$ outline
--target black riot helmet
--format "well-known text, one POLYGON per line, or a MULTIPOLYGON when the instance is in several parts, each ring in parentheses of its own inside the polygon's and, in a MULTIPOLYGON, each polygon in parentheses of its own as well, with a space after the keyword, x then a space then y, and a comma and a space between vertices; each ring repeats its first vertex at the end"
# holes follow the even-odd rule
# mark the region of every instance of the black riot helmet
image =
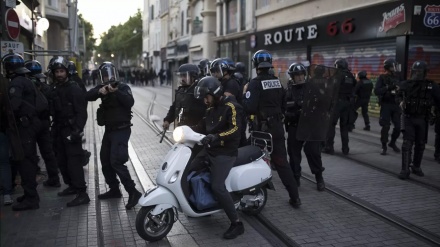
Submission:
POLYGON ((214 96, 214 98, 219 98, 222 94, 223 96, 223 90, 221 84, 221 83, 216 77, 210 76, 206 76, 200 80, 194 90, 194 95, 196 99, 201 99, 205 98, 207 94, 214 96))
POLYGON ((241 62, 237 62, 235 65, 236 71, 241 73, 245 73, 246 69, 246 68, 245 64, 241 62))
POLYGON ((385 70, 394 72, 395 70, 396 72, 396 64, 397 64, 395 60, 391 58, 384 60, 383 66, 385 70))
POLYGON ((69 61, 68 64, 68 71, 70 75, 71 76, 77 74, 78 74, 75 63, 73 61, 69 61))
POLYGON ((211 75, 214 73, 220 73, 221 77, 225 76, 224 75, 224 72, 230 71, 229 65, 227 61, 226 61, 222 58, 218 58, 214 60, 213 60, 210 65, 210 71, 211 75))
POLYGON ((208 59, 203 59, 200 61, 199 62, 198 66, 203 76, 207 75, 209 74, 210 62, 208 59))
POLYGON ((183 85, 191 85, 198 76, 199 78, 200 72, 200 70, 198 66, 194 64, 192 64, 186 63, 188 64, 184 64, 179 67, 177 74, 180 78, 182 86, 183 85))
POLYGON ((114 65, 110 62, 106 61, 101 64, 98 69, 99 73, 99 77, 100 79, 102 84, 106 84, 115 83, 119 82, 119 74, 114 65))
POLYGON ((367 77, 367 72, 365 70, 361 70, 363 71, 358 72, 357 77, 360 79, 366 79, 367 77))
POLYGON ((414 80, 424 80, 426 77, 428 70, 428 66, 426 62, 424 61, 417 61, 415 62, 414 62, 411 68, 411 79, 414 80))
POLYGON ((254 68, 259 69, 266 68, 268 69, 273 68, 272 63, 272 56, 268 51, 264 50, 260 50, 256 52, 255 52, 252 58, 252 60, 254 68))
POLYGON ((30 76, 38 78, 45 78, 47 77, 43 74, 42 73, 42 65, 38 62, 40 61, 34 60, 29 60, 25 62, 25 67, 30 71, 29 74, 30 76))
POLYGON ((24 65, 24 60, 20 54, 16 53, 10 53, 5 55, 2 59, 3 69, 6 76, 6 77, 11 78, 15 74, 25 74, 30 72, 24 65))
POLYGON ((301 63, 294 63, 289 66, 288 73, 290 76, 294 84, 301 84, 305 83, 308 76, 308 74, 307 70, 303 64, 301 63), (303 77, 297 77, 301 75, 305 76, 303 77))
POLYGON ((348 69, 348 61, 347 63, 346 59, 340 58, 336 60, 334 64, 334 67, 340 69, 344 70, 348 69))
MULTIPOLYGON (((50 64, 50 69, 52 73, 55 73, 55 70, 60 69, 64 69, 68 74, 68 71, 69 61, 63 57, 61 56, 57 56, 59 57, 54 57, 50 64)), ((69 77, 69 74, 68 75, 69 77)))
POLYGON ((228 65, 228 71, 232 71, 230 72, 236 71, 235 63, 231 58, 227 57, 223 58, 222 58, 224 62, 228 65))

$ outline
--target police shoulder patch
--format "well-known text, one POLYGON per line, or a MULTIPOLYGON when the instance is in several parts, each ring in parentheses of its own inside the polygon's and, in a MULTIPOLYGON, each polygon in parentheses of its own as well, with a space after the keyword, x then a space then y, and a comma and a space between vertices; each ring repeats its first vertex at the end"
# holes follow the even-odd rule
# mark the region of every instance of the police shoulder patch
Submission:
POLYGON ((14 87, 11 87, 9 91, 10 94, 14 94, 16 90, 15 89, 14 87))
POLYGON ((282 86, 279 80, 277 79, 273 79, 271 80, 265 80, 261 81, 262 86, 263 90, 274 89, 278 88, 282 88, 282 86))
POLYGON ((128 88, 127 91, 128 94, 131 95, 132 95, 132 92, 130 88, 128 88))
POLYGON ((245 95, 245 96, 247 99, 250 98, 251 94, 250 90, 249 92, 248 90, 245 95))

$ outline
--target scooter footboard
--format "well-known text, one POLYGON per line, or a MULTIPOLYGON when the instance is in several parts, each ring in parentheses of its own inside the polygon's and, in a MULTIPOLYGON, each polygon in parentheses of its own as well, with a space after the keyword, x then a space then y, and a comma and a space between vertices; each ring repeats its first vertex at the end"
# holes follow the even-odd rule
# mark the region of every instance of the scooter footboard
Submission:
POLYGON ((178 201, 174 195, 171 191, 163 187, 156 187, 155 189, 151 190, 146 193, 139 199, 138 204, 144 207, 147 206, 159 205, 162 204, 167 205, 171 205, 176 208, 180 210, 180 206, 178 201))

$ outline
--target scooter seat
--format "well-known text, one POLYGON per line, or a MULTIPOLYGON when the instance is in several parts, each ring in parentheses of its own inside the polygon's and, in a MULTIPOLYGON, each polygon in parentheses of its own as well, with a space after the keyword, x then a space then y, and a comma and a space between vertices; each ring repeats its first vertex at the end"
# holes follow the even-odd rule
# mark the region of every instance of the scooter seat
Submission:
POLYGON ((233 167, 242 165, 247 164, 260 158, 264 155, 262 151, 259 147, 251 145, 247 146, 245 146, 238 149, 238 155, 236 160, 233 167))

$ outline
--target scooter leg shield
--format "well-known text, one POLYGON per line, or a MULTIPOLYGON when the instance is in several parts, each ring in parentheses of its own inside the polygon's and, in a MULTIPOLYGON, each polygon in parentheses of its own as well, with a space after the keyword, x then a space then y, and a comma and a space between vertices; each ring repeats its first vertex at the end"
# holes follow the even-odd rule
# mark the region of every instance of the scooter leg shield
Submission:
POLYGON ((163 206, 163 210, 164 210, 171 207, 181 208, 180 207, 179 203, 175 196, 171 191, 166 188, 162 187, 157 187, 157 188, 153 190, 146 195, 144 195, 139 199, 138 204, 143 207, 147 206, 158 205, 158 206, 162 205, 171 205, 170 207, 164 206, 163 206))

